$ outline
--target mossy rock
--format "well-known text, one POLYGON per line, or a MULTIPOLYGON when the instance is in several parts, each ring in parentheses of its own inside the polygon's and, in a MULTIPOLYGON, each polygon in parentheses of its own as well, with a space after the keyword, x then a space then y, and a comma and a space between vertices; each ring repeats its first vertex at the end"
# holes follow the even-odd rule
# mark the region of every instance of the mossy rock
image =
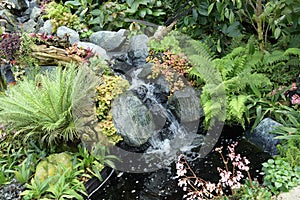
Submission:
POLYGON ((58 175, 63 173, 63 169, 68 170, 72 170, 73 166, 72 160, 72 156, 68 153, 64 152, 62 153, 54 154, 50 155, 44 160, 40 162, 39 163, 36 168, 35 179, 35 180, 39 179, 42 182, 48 178, 51 177, 58 175))

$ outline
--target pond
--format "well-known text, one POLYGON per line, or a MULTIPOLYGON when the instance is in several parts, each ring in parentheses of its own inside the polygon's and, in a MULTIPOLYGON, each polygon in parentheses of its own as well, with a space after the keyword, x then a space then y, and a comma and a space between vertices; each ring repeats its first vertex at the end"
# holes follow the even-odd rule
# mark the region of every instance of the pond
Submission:
MULTIPOLYGON (((177 181, 174 177, 176 176, 175 166, 174 161, 170 166, 165 169, 160 169, 154 172, 146 173, 136 173, 114 172, 108 168, 102 172, 105 178, 106 176, 111 175, 103 184, 95 178, 91 180, 86 184, 91 200, 131 200, 135 199, 150 200, 173 200, 182 199, 184 194, 182 188, 178 187, 177 181), (100 184, 102 187, 97 188, 100 184)), ((225 126, 219 139, 215 147, 226 146, 235 142, 238 141, 238 145, 236 148, 236 152, 248 158, 250 162, 250 172, 252 179, 256 179, 260 182, 262 181, 261 164, 272 157, 267 153, 263 152, 245 139, 243 135, 244 131, 239 127, 231 127, 225 126)), ((195 159, 189 163, 193 170, 196 172, 197 176, 212 182, 218 182, 219 178, 217 167, 224 167, 220 156, 215 152, 211 152, 203 159, 195 159)), ((193 151, 197 151, 196 147, 193 151)))

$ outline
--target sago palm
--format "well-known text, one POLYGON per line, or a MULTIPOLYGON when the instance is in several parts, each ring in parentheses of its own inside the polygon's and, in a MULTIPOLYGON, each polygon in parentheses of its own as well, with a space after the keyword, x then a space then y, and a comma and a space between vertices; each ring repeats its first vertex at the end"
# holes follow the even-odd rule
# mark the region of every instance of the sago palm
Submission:
POLYGON ((0 97, 0 120, 9 123, 12 128, 18 132, 15 134, 24 134, 24 139, 26 140, 31 137, 42 140, 51 144, 60 141, 71 141, 78 137, 78 135, 76 123, 78 118, 78 114, 87 103, 91 103, 88 95, 94 92, 97 81, 91 74, 87 67, 80 67, 77 70, 74 66, 70 66, 65 69, 58 68, 53 72, 37 76, 35 80, 24 79, 14 87, 12 87, 6 96, 0 97))

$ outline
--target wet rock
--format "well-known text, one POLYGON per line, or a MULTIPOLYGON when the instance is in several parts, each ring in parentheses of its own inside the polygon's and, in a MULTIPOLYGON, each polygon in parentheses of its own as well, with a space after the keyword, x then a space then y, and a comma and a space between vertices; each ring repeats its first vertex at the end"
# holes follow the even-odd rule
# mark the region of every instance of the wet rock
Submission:
POLYGON ((38 33, 44 33, 48 35, 51 35, 52 33, 52 25, 51 20, 46 20, 43 25, 39 30, 38 33))
POLYGON ((278 151, 276 147, 279 143, 280 145, 280 140, 278 139, 274 139, 275 135, 271 133, 275 128, 277 126, 282 126, 281 124, 269 118, 264 118, 258 125, 254 130, 253 133, 247 133, 246 136, 250 142, 251 142, 262 150, 262 151, 267 152, 273 156, 278 154, 278 151))
POLYGON ((123 137, 125 142, 129 145, 138 147, 145 143, 151 138, 155 131, 155 125, 153 121, 153 117, 151 113, 148 109, 143 103, 132 91, 129 91, 124 93, 114 100, 112 107, 112 112, 115 125, 119 132, 123 137))
POLYGON ((35 32, 37 23, 32 19, 30 19, 30 20, 24 23, 23 22, 23 26, 24 32, 30 33, 34 33, 35 32))
POLYGON ((8 84, 12 84, 16 82, 14 75, 12 71, 12 67, 11 64, 7 63, 3 64, 1 66, 1 75, 3 75, 5 77, 7 85, 8 84))
POLYGON ((90 49, 96 54, 102 57, 103 59, 108 60, 109 60, 109 57, 106 52, 105 49, 104 49, 99 46, 89 42, 80 42, 80 40, 77 44, 78 47, 83 47, 81 48, 87 49, 89 48, 90 49))
POLYGON ((8 0, 8 2, 13 3, 15 5, 14 9, 18 11, 23 11, 27 9, 28 8, 28 4, 27 4, 26 0, 8 0))
POLYGON ((124 29, 122 29, 117 32, 107 31, 99 31, 92 34, 89 39, 90 39, 91 42, 103 48, 108 51, 115 51, 119 48, 121 48, 121 46, 126 40, 128 33, 128 31, 124 29))
POLYGON ((41 15, 42 10, 41 9, 37 7, 33 7, 30 14, 30 18, 34 20, 41 15))
POLYGON ((200 102, 199 95, 196 94, 195 90, 191 87, 185 87, 184 89, 176 91, 170 98, 169 103, 171 107, 173 112, 178 119, 181 123, 198 121, 204 114, 199 102, 200 102))
POLYGON ((113 65, 113 70, 119 73, 124 74, 128 74, 133 70, 134 66, 132 64, 132 60, 129 58, 127 53, 118 53, 120 54, 115 54, 110 57, 112 57, 112 61, 116 64, 113 65))
POLYGON ((75 42, 79 42, 80 40, 79 35, 76 31, 65 26, 62 26, 57 29, 57 36, 62 38, 66 36, 67 35, 69 39, 69 42, 72 46, 75 42))
POLYGON ((142 34, 140 35, 136 35, 131 38, 129 48, 128 54, 131 59, 132 59, 133 63, 134 66, 138 66, 142 65, 146 63, 146 59, 149 53, 147 44, 149 40, 148 36, 142 34))
POLYGON ((16 31, 16 27, 15 27, 18 23, 18 22, 15 16, 7 9, 2 9, 4 10, 0 10, 0 16, 1 16, 3 20, 2 19, 0 23, 1 27, 5 27, 5 31, 8 32, 14 32, 16 31))
POLYGON ((142 79, 146 81, 148 80, 148 78, 152 73, 152 69, 153 63, 147 63, 145 64, 140 66, 142 69, 138 75, 137 77, 140 79, 142 79))

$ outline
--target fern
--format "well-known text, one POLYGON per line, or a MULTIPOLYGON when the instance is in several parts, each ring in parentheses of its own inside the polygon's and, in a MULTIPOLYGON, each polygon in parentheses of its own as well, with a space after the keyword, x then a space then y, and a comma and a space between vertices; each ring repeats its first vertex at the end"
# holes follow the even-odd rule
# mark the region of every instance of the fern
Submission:
POLYGON ((90 90, 97 82, 92 77, 88 77, 89 71, 83 67, 77 70, 73 66, 68 69, 63 70, 59 68, 52 74, 41 75, 36 77, 36 80, 30 80, 25 78, 23 81, 19 82, 17 86, 13 87, 7 96, 0 97, 0 119, 10 124, 13 129, 18 131, 17 134, 24 134, 25 141, 31 137, 36 137, 51 144, 60 141, 71 141, 78 137, 75 124, 76 120, 73 115, 73 108, 81 108, 83 101, 82 101, 86 91, 90 90))
POLYGON ((297 56, 300 60, 300 49, 298 48, 291 48, 287 49, 284 53, 284 55, 291 56, 297 56))
POLYGON ((290 58, 282 51, 277 50, 275 51, 270 54, 269 53, 265 54, 264 59, 264 63, 267 65, 272 66, 270 65, 275 65, 275 64, 287 61, 290 58))
POLYGON ((246 109, 246 105, 245 104, 247 100, 247 97, 244 95, 237 95, 239 96, 235 96, 231 97, 229 104, 229 112, 227 118, 228 119, 230 119, 230 121, 236 121, 242 125, 244 127, 245 127, 244 114, 246 109))
MULTIPOLYGON (((236 47, 233 51, 222 58, 218 58, 213 60, 209 58, 208 53, 205 53, 203 47, 194 51, 200 54, 196 55, 188 55, 194 66, 190 72, 190 75, 205 84, 201 97, 201 102, 205 115, 205 123, 210 126, 216 119, 221 120, 225 120, 225 115, 228 123, 236 122, 240 123, 245 128, 246 103, 249 95, 260 95, 260 90, 266 90, 271 84, 268 78, 262 74, 254 73, 252 69, 259 65, 260 65, 262 56, 254 52, 250 54, 250 51, 244 47, 236 47), (253 61, 253 58, 258 58, 258 61, 253 61), (229 102, 228 106, 226 106, 226 102, 229 102)), ((191 46, 195 46, 197 42, 193 40, 192 44, 190 41, 191 46)))

